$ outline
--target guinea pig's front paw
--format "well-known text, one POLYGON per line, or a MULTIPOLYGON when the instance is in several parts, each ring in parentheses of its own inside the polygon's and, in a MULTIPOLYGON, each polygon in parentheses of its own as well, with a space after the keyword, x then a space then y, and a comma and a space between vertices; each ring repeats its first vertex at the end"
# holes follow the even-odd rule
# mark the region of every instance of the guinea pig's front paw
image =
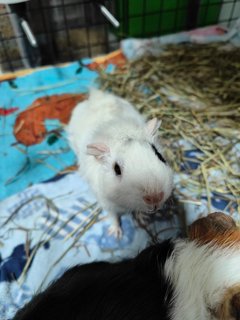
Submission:
POLYGON ((146 213, 142 212, 138 212, 135 216, 135 217, 137 221, 140 225, 141 226, 145 226, 149 225, 150 221, 150 216, 146 213))
POLYGON ((123 234, 122 230, 120 225, 114 225, 116 224, 112 225, 111 225, 108 230, 108 235, 113 235, 115 238, 120 239, 122 238, 123 234))

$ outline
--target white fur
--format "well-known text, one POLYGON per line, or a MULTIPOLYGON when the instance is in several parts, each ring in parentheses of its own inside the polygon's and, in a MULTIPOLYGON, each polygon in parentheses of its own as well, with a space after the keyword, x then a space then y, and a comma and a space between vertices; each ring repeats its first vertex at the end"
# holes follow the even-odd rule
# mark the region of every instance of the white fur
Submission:
MULTIPOLYGON (((110 214, 115 215, 123 213, 127 211, 136 210, 146 211, 151 209, 144 202, 142 198, 145 192, 164 192, 164 197, 163 202, 168 198, 172 190, 172 182, 173 178, 171 169, 157 158, 149 144, 154 142, 160 152, 161 148, 157 143, 157 137, 151 134, 151 129, 148 128, 142 115, 127 101, 112 94, 106 93, 95 89, 90 92, 89 99, 77 105, 72 114, 70 122, 67 129, 70 143, 77 156, 80 166, 80 172, 88 181, 102 207, 107 210, 110 214), (104 143, 111 151, 98 158, 88 154, 86 150, 88 144, 101 144, 100 149, 95 151, 98 153, 104 143), (121 177, 116 176, 113 169, 113 165, 117 161, 123 168, 121 177)), ((152 122, 151 127, 156 129, 159 124, 152 122)), ((93 150, 89 148, 93 155, 93 150)))
POLYGON ((171 314, 171 320, 210 320, 217 319, 210 313, 209 308, 213 310, 219 306, 227 289, 235 285, 240 284, 240 248, 226 248, 214 247, 208 244, 200 246, 193 242, 181 241, 177 242, 172 257, 166 261, 165 267, 165 271, 173 286, 174 290, 173 307, 171 314))

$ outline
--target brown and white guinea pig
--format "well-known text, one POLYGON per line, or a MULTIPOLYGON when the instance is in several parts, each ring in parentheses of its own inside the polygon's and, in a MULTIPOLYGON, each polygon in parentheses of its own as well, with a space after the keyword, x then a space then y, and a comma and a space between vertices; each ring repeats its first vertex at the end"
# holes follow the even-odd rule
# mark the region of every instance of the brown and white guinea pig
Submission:
POLYGON ((189 228, 189 239, 167 240, 143 250, 137 257, 117 263, 97 262, 80 266, 76 266, 69 270, 60 278, 43 292, 35 296, 32 301, 16 314, 14 320, 114 320, 226 320, 240 320, 240 232, 232 219, 222 214, 213 214, 196 222, 189 228), (207 225, 207 229, 203 226, 207 225))
POLYGON ((96 89, 92 89, 87 100, 78 104, 74 110, 67 128, 70 144, 77 156, 81 175, 86 178, 102 208, 106 210, 112 219, 112 224, 109 231, 117 237, 121 237, 121 229, 118 217, 123 213, 134 211, 138 211, 151 214, 159 209, 171 193, 173 182, 173 173, 162 154, 162 149, 157 138, 157 133, 160 123, 156 118, 146 122, 143 116, 127 101, 114 95, 96 89))

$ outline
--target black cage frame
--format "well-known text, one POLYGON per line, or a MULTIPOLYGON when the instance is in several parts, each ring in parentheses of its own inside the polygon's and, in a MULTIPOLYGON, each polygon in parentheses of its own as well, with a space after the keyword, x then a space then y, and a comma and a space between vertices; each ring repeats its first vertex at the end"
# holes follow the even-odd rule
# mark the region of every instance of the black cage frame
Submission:
POLYGON ((84 0, 32 0, 9 5, 1 5, 0 18, 0 65, 4 71, 14 71, 20 68, 34 67, 65 62, 107 53, 119 47, 119 40, 130 36, 145 37, 158 36, 218 23, 228 27, 237 20, 236 9, 240 5, 238 0, 129 0, 105 0, 100 1, 84 0), (120 23, 120 28, 114 28, 99 9, 101 5, 105 6, 117 19, 120 23), (36 40, 35 44, 31 43, 22 22, 26 22, 36 40), (229 5, 229 11, 226 17, 220 18, 220 7, 229 5), (131 30, 134 26, 135 21, 138 21, 138 34, 132 34, 131 30), (13 32, 4 32, 7 23, 12 26, 13 32), (155 24, 155 30, 148 30, 149 22, 155 24), (162 23, 162 20, 166 22, 169 16, 172 20, 171 25, 162 23), (155 9, 151 11, 151 2, 155 5, 155 9), (214 13, 212 17, 209 12, 214 13))

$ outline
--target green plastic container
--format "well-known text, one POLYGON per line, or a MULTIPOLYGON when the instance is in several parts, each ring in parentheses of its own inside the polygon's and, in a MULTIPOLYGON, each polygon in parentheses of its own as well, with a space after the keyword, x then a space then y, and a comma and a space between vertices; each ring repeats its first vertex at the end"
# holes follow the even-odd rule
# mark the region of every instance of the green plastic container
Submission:
MULTIPOLYGON (((139 37, 156 36, 185 30, 186 26, 189 0, 133 0, 126 1, 122 0, 117 2, 116 11, 117 18, 122 22, 117 32, 120 37, 139 37)), ((217 23, 221 7, 221 1, 217 0, 201 0, 200 7, 198 13, 198 21, 197 26, 205 26, 217 23)))

